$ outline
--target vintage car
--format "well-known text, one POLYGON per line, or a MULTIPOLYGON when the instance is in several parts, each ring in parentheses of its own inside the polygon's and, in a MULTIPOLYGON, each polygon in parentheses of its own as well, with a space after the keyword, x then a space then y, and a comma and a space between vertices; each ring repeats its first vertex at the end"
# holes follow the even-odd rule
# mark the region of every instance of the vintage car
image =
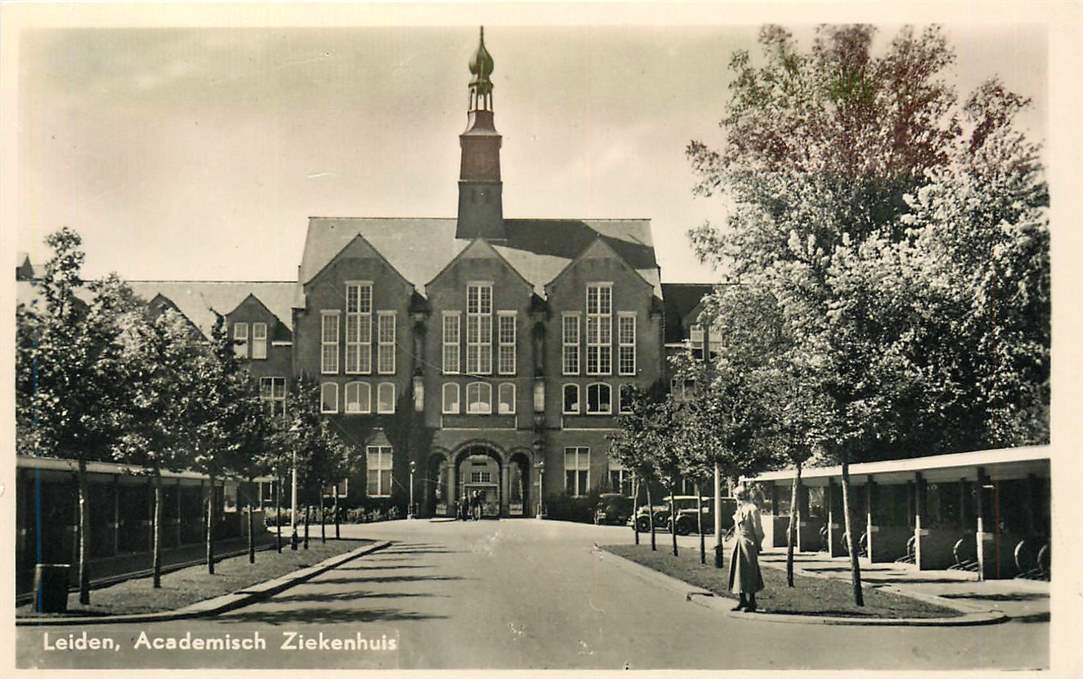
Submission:
MULTIPOLYGON (((680 535, 686 535, 697 531, 699 524, 697 517, 697 496, 674 496, 673 501, 677 515, 676 532, 680 535)), ((670 497, 663 497, 661 503, 653 507, 655 530, 670 531, 670 497)), ((714 531, 714 506, 713 497, 704 496, 702 499, 703 517, 702 525, 706 534, 714 531)), ((736 501, 729 497, 722 498, 723 506, 722 523, 724 531, 733 525, 732 515, 736 508, 736 501)), ((635 519, 637 528, 641 532, 649 532, 649 518, 646 505, 638 509, 635 519)))
POLYGON ((604 493, 599 496, 594 515, 594 524, 608 524, 621 525, 626 523, 633 512, 634 504, 632 498, 616 493, 604 493))

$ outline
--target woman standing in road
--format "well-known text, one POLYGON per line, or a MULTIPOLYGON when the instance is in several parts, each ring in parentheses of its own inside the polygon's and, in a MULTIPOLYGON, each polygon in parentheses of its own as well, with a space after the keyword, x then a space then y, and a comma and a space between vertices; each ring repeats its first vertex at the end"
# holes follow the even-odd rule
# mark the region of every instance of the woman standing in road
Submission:
POLYGON ((732 610, 744 610, 752 613, 757 608, 755 594, 765 588, 758 562, 758 557, 764 536, 760 512, 750 498, 747 486, 739 486, 735 492, 735 496, 739 503, 734 516, 734 544, 730 562, 728 586, 730 591, 739 594, 740 602, 732 610))

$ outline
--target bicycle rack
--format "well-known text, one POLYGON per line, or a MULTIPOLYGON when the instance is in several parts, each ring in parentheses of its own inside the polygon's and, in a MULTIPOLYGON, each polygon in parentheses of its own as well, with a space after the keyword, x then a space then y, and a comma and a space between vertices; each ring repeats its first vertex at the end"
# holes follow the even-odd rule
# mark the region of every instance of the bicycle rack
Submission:
POLYGON ((956 563, 948 567, 948 570, 956 570, 970 572, 977 572, 979 568, 979 563, 977 559, 976 548, 973 538, 963 537, 957 540, 953 547, 953 553, 956 563))
POLYGON ((1013 558, 1019 573, 1016 578, 1040 580, 1049 580, 1051 576, 1050 565, 1051 547, 1049 542, 1044 542, 1035 554, 1032 543, 1037 541, 1033 539, 1029 542, 1025 538, 1015 545, 1013 552, 1013 558))
POLYGON ((911 536, 906 543, 906 554, 894 560, 895 563, 899 563, 916 564, 916 536, 911 536))

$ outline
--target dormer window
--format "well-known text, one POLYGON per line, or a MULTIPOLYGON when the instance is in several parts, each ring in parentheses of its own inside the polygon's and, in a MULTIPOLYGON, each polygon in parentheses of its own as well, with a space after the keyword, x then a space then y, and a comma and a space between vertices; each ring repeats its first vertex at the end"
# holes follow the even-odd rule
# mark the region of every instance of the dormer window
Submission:
POLYGON ((256 322, 252 324, 252 344, 251 359, 267 359, 267 324, 263 322, 256 322))
POLYGON ((238 322, 233 325, 234 354, 237 358, 244 359, 248 358, 248 324, 238 322))

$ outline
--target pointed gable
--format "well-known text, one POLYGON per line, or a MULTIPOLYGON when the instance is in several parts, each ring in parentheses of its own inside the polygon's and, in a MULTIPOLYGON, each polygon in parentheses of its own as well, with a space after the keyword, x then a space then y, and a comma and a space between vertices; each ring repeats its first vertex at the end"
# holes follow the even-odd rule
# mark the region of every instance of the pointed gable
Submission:
POLYGON ((426 291, 441 278, 454 269, 461 263, 482 260, 490 260, 509 271, 529 290, 533 291, 533 285, 511 263, 486 240, 478 238, 473 240, 438 272, 432 279, 425 284, 426 291))
POLYGON ((591 260, 604 260, 618 262, 620 266, 633 276, 635 280, 638 280, 657 294, 652 283, 645 278, 639 270, 633 267, 622 257, 616 251, 605 239, 600 236, 592 241, 582 252, 565 266, 545 287, 547 294, 564 277, 575 268, 591 260))

